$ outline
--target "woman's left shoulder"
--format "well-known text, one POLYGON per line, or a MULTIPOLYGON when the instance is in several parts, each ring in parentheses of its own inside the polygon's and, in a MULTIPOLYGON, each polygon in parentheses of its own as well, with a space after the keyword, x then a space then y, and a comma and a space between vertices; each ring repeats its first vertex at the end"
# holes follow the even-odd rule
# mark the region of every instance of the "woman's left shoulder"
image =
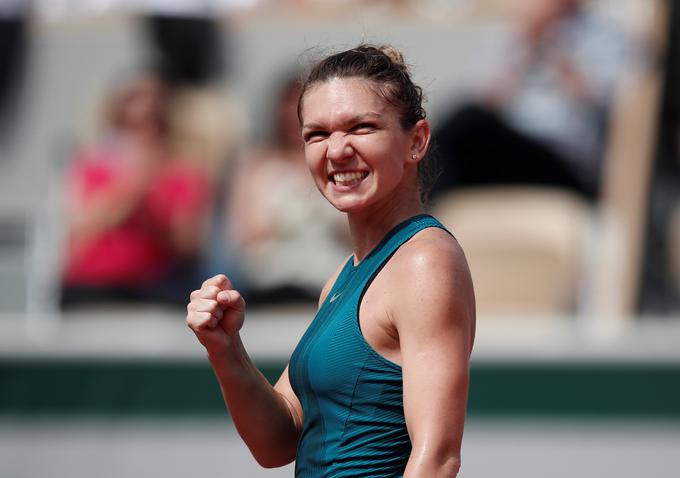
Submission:
POLYGON ((437 227, 429 227, 418 232, 398 250, 394 257, 397 270, 409 274, 424 274, 428 277, 435 279, 441 274, 448 276, 459 273, 469 273, 463 249, 453 235, 444 229, 437 227))
POLYGON ((390 292, 387 296, 387 308, 392 319, 398 330, 407 330, 414 325, 426 330, 441 332, 459 326, 474 328, 475 306, 474 292, 470 271, 461 246, 454 237, 445 230, 438 228, 428 228, 419 232, 402 246, 395 254, 389 277, 389 288, 390 292), (419 317, 414 322, 413 317, 419 317))

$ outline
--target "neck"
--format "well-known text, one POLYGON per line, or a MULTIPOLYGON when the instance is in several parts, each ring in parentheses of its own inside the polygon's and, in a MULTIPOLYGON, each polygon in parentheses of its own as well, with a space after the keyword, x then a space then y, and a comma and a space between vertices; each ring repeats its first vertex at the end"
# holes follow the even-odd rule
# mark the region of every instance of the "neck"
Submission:
POLYGON ((417 191, 405 191, 401 198, 390 197, 366 211, 348 213, 349 226, 354 250, 355 263, 361 262, 370 252, 390 230, 400 223, 409 218, 425 212, 417 191))

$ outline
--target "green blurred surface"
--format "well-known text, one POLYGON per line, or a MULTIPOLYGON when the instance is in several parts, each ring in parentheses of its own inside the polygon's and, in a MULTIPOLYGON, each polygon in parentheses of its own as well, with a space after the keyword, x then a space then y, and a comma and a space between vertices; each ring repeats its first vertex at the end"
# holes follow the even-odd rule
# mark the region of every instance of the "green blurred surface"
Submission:
MULTIPOLYGON (((224 407, 217 382, 208 363, 195 360, 115 360, 37 359, 5 359, 0 362, 0 413, 5 414, 183 414, 223 412, 224 407)), ((490 415, 518 415, 680 417, 680 364, 672 363, 565 363, 495 362, 472 365, 469 414, 490 415)), ((278 361, 260 361, 257 365, 271 383, 277 379, 286 364, 278 361)))

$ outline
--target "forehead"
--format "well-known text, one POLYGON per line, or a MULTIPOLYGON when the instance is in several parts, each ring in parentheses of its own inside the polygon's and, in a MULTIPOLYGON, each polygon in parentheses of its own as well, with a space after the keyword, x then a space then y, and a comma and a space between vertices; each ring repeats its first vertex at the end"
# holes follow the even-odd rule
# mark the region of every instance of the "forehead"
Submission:
POLYGON ((315 84, 306 91, 302 100, 301 109, 303 123, 309 121, 316 121, 327 118, 332 119, 339 117, 349 116, 353 117, 371 113, 379 114, 383 116, 396 115, 396 109, 379 93, 376 85, 368 79, 353 78, 335 78, 315 84))

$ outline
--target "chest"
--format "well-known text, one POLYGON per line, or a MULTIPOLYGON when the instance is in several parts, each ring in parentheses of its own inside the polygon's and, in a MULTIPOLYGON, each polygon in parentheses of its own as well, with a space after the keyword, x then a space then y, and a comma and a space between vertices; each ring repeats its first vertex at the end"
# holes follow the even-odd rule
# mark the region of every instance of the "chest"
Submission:
POLYGON ((387 298, 387 284, 377 276, 361 296, 362 288, 350 281, 347 288, 340 287, 331 294, 301 341, 291 359, 291 378, 294 388, 312 392, 301 396, 325 397, 334 402, 351 403, 358 377, 370 370, 378 373, 373 377, 382 377, 386 373, 391 376, 399 367, 384 363, 384 359, 399 364, 399 343, 396 335, 391 328, 386 306, 382 301, 387 298))

